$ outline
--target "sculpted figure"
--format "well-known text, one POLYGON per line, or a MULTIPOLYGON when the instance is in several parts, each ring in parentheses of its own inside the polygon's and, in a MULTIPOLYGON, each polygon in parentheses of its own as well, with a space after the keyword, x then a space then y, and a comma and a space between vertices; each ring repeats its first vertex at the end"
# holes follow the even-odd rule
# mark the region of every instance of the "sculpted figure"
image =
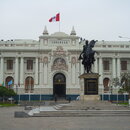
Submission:
POLYGON ((93 63, 94 65, 95 58, 94 57, 95 51, 91 49, 94 47, 94 46, 96 42, 95 40, 91 40, 88 45, 88 41, 86 39, 85 44, 83 47, 83 50, 80 55, 79 58, 79 60, 82 60, 82 64, 84 65, 85 73, 87 72, 88 74, 89 72, 92 73, 91 69, 92 65, 93 63))

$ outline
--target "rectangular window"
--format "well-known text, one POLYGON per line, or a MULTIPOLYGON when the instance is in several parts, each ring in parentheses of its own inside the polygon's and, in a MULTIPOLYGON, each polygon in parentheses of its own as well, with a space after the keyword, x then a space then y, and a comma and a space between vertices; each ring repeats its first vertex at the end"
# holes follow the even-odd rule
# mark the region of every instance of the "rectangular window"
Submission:
POLYGON ((107 71, 109 70, 109 61, 108 60, 104 60, 103 63, 103 69, 107 71))
POLYGON ((27 70, 33 70, 33 60, 27 60, 27 70))
POLYGON ((13 70, 13 60, 7 60, 7 70, 13 70))
POLYGON ((127 61, 121 61, 121 70, 127 70, 127 61))

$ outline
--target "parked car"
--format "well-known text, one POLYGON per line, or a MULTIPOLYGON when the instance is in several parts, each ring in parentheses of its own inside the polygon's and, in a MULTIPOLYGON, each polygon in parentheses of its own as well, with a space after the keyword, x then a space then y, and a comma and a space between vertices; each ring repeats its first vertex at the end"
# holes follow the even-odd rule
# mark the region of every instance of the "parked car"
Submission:
POLYGON ((14 101, 14 98, 10 97, 9 99, 8 97, 8 101, 14 101))
POLYGON ((3 101, 3 97, 0 97, 0 101, 3 101))

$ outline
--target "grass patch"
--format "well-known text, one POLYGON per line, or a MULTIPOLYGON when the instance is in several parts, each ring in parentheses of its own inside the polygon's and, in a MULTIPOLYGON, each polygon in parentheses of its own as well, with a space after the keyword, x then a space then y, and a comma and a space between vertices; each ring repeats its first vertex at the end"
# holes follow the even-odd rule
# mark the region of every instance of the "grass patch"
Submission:
POLYGON ((17 106, 17 104, 13 104, 5 103, 0 103, 0 107, 6 107, 17 106))
POLYGON ((120 105, 129 105, 128 102, 124 102, 126 103, 117 103, 120 105))

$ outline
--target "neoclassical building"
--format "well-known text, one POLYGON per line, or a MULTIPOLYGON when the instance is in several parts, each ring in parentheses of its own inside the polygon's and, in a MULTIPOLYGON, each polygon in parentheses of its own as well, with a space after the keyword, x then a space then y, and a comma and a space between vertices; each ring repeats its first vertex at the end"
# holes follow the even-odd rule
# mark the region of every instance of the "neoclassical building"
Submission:
MULTIPOLYGON (((0 81, 1 85, 4 82, 7 87, 11 87, 16 90, 18 94, 24 94, 22 95, 31 94, 37 95, 39 94, 51 96, 55 95, 61 96, 65 96, 69 95, 76 96, 80 95, 80 81, 79 76, 84 73, 84 67, 78 59, 81 52, 83 48, 84 42, 79 42, 79 38, 76 33, 73 27, 69 35, 63 32, 56 32, 52 34, 49 34, 47 29, 45 26, 43 33, 39 38, 39 41, 22 39, 10 40, 6 41, 2 40, 0 42, 0 81), (13 81, 13 85, 8 85, 8 82, 12 80, 13 81)), ((130 42, 124 41, 98 41, 93 49, 97 52, 95 56, 96 61, 92 67, 92 72, 99 73, 100 77, 99 76, 98 93, 101 94, 110 90, 108 89, 112 84, 112 79, 118 77, 120 81, 122 73, 130 71, 130 42)))

